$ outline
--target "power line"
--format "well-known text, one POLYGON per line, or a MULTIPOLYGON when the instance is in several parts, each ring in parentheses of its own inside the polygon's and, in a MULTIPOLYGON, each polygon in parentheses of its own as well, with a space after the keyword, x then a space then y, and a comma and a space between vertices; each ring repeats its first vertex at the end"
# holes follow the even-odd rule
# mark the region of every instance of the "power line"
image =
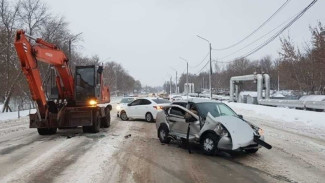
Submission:
MULTIPOLYGON (((252 50, 250 51, 246 54, 240 57, 238 57, 232 61, 224 62, 220 62, 221 63, 228 63, 233 62, 233 61, 241 58, 245 58, 255 53, 267 45, 271 42, 281 34, 306 13, 308 9, 309 9, 319 0, 313 0, 310 4, 301 11, 289 22, 281 29, 268 39, 262 44, 256 47, 252 50)), ((208 61, 197 74, 198 74, 206 67, 209 62, 210 61, 208 61)), ((276 29, 283 24, 283 23, 274 29, 274 30, 276 29)), ((266 35, 269 34, 268 32, 266 35)), ((273 31, 272 29, 271 33, 273 31)), ((265 36, 264 34, 263 36, 265 36)), ((216 62, 215 60, 214 62, 216 62)), ((218 62, 219 64, 219 60, 218 62)))
POLYGON ((266 20, 257 28, 252 32, 248 35, 239 41, 229 46, 222 48, 214 49, 212 50, 220 51, 229 49, 236 46, 244 41, 250 37, 254 34, 265 25, 277 14, 291 1, 289 0, 288 0, 279 7, 281 8, 279 8, 266 20))
POLYGON ((198 72, 196 73, 198 74, 208 65, 209 61, 201 68, 202 69, 198 72))
POLYGON ((205 57, 204 57, 200 63, 195 66, 192 66, 188 65, 190 66, 188 67, 195 68, 201 65, 209 55, 209 51, 205 57))
POLYGON ((285 21, 280 24, 276 27, 270 31, 263 35, 251 42, 247 44, 243 47, 242 48, 235 51, 225 56, 220 58, 222 60, 237 53, 242 50, 255 43, 271 33, 279 28, 286 23, 291 20, 296 16, 298 15, 298 14, 296 15, 292 17, 291 17, 285 21))
POLYGON ((248 53, 243 56, 239 57, 241 58, 245 58, 253 54, 261 49, 265 46, 267 45, 280 35, 284 31, 288 28, 299 19, 304 15, 307 10, 311 8, 318 0, 313 0, 308 6, 301 11, 301 13, 300 13, 291 21, 284 27, 278 32, 266 41, 261 45, 257 47, 248 53))
POLYGON ((271 42, 281 34, 294 23, 300 18, 304 15, 304 13, 314 5, 318 0, 313 0, 310 4, 301 11, 289 22, 281 29, 276 33, 268 39, 263 43, 247 53, 241 56, 234 59, 234 60, 226 62, 228 63, 232 62, 238 59, 245 58, 255 53, 267 45, 271 42))

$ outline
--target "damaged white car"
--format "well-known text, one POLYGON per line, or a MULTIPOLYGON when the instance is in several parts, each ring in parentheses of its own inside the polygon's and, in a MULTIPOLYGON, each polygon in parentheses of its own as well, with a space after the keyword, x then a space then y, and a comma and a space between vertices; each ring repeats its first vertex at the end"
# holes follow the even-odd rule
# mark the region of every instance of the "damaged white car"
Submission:
POLYGON ((158 137, 162 143, 168 143, 172 140, 181 140, 187 142, 187 143, 192 142, 200 143, 201 148, 205 154, 213 154, 218 150, 244 151, 250 153, 256 153, 261 146, 263 146, 271 150, 272 146, 264 142, 264 133, 262 129, 244 120, 242 116, 237 114, 229 107, 223 103, 206 99, 193 98, 188 101, 181 101, 175 102, 171 105, 164 107, 164 110, 158 113, 156 119, 156 126, 158 133, 158 137))

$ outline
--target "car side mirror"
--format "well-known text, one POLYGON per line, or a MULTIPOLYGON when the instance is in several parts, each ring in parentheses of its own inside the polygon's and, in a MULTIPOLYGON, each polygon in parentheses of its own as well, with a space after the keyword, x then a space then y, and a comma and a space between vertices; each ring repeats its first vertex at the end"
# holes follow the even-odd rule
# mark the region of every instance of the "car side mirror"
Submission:
POLYGON ((186 113, 184 117, 185 117, 185 122, 189 123, 197 121, 196 120, 196 118, 191 115, 192 114, 186 113))
POLYGON ((127 106, 131 106, 131 104, 127 104, 127 106))
POLYGON ((238 117, 241 119, 243 119, 243 115, 238 114, 238 117))

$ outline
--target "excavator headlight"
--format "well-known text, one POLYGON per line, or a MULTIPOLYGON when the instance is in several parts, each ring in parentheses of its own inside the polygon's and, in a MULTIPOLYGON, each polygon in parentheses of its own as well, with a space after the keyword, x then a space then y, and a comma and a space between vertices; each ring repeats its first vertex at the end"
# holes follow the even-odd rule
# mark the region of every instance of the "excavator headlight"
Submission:
POLYGON ((89 102, 89 105, 93 106, 97 105, 97 101, 93 99, 92 98, 89 102))

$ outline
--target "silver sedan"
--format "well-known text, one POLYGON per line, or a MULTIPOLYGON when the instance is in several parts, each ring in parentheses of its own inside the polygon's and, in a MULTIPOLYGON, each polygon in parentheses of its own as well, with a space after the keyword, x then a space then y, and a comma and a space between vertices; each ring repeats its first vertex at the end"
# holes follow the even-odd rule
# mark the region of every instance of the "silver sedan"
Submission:
POLYGON ((199 143, 204 153, 209 155, 213 154, 218 150, 244 151, 249 153, 253 153, 257 152, 259 148, 263 146, 269 149, 273 148, 264 141, 264 133, 262 129, 244 120, 242 116, 235 113, 230 107, 223 103, 205 99, 195 99, 195 98, 188 101, 181 101, 175 102, 171 105, 165 107, 162 111, 157 114, 156 125, 158 137, 162 143, 168 143, 173 139, 199 143))

